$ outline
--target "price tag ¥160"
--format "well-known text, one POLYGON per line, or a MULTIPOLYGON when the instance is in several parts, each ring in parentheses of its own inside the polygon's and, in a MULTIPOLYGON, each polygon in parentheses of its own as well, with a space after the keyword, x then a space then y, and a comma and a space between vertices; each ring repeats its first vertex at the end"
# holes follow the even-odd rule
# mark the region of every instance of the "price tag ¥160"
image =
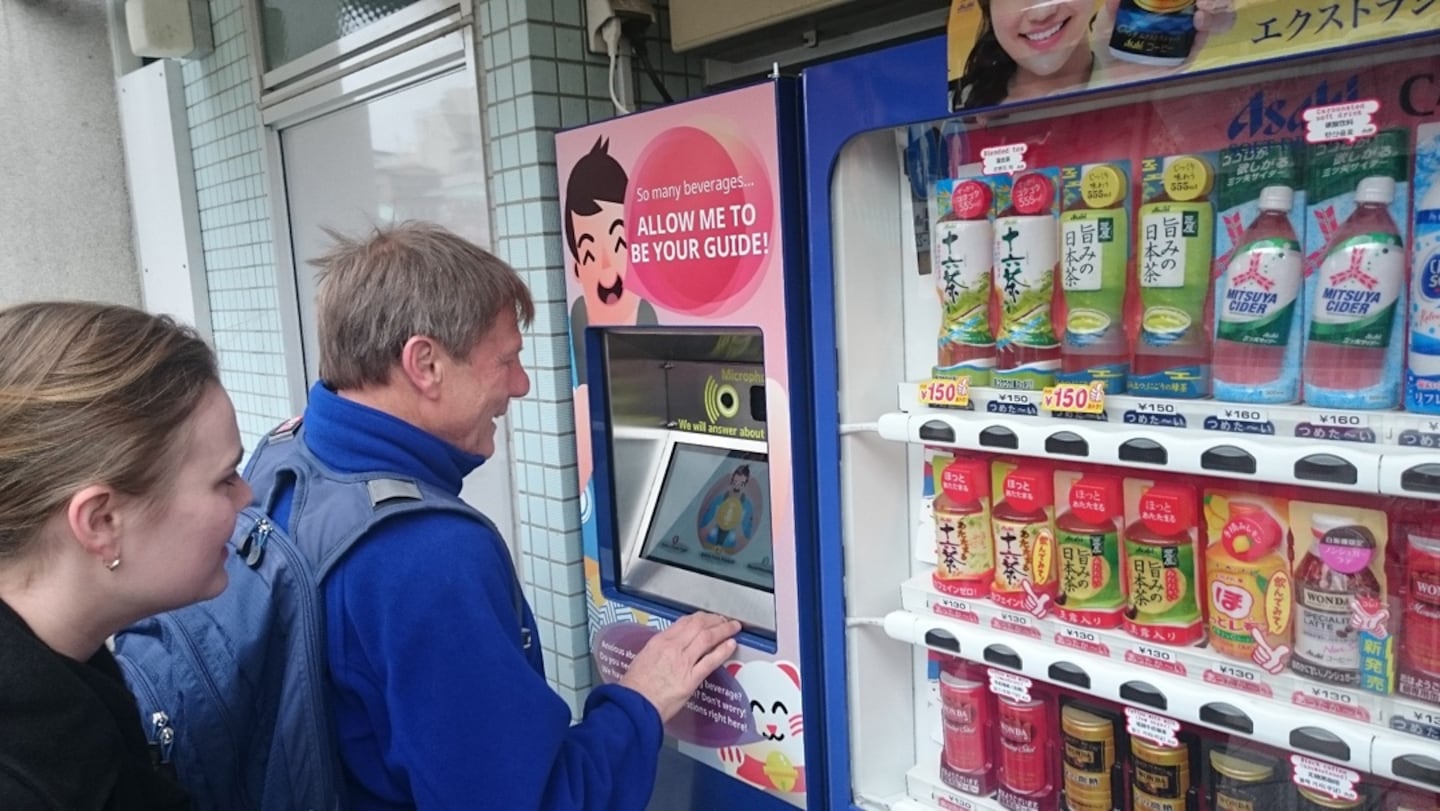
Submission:
POLYGON ((1041 409, 1054 413, 1099 414, 1103 413, 1105 408, 1105 391, 1103 383, 1096 381, 1087 384, 1063 383, 1045 388, 1042 392, 1041 409))

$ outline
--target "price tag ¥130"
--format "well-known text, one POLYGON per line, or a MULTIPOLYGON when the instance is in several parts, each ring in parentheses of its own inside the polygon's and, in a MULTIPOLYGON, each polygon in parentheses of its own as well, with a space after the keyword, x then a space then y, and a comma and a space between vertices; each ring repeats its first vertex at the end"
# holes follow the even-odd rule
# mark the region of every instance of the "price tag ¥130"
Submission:
POLYGON ((1100 414, 1105 411, 1105 391, 1103 383, 1097 381, 1086 384, 1064 383, 1045 388, 1042 393, 1041 409, 1053 413, 1100 414))
POLYGON ((956 378, 935 378, 918 383, 918 398, 923 405, 937 407, 966 408, 970 405, 969 377, 958 377, 956 378))

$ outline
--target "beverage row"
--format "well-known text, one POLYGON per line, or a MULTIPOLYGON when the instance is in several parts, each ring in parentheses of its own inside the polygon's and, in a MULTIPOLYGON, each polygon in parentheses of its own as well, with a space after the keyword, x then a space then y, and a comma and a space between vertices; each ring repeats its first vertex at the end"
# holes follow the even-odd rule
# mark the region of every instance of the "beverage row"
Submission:
POLYGON ((1175 720, 1072 693, 1005 672, 937 654, 942 750, 939 779, 955 790, 976 796, 994 796, 999 804, 1012 811, 1198 811, 1202 809, 1220 811, 1428 811, 1437 808, 1437 797, 1305 757, 1290 755, 1185 726, 1175 720))
POLYGON ((1440 413, 1440 123, 1418 127, 1413 151, 1409 129, 1384 130, 1355 144, 1280 142, 1239 146, 1213 152, 1146 157, 1135 167, 1127 159, 939 181, 932 195, 931 257, 941 309, 935 376, 968 378, 971 385, 1036 390, 1061 382, 1104 384, 1106 392, 1249 403, 1303 403, 1328 408, 1387 409, 1440 413), (1410 183, 1412 153, 1416 183, 1410 183))
POLYGON ((1259 484, 1238 491, 1233 483, 1157 475, 1138 476, 1107 468, 930 451, 925 478, 934 533, 934 588, 949 596, 989 599, 999 606, 1092 629, 1120 629, 1145 642, 1182 646, 1205 645, 1214 653, 1276 675, 1286 671, 1322 683, 1440 703, 1440 518, 1422 504, 1259 484))

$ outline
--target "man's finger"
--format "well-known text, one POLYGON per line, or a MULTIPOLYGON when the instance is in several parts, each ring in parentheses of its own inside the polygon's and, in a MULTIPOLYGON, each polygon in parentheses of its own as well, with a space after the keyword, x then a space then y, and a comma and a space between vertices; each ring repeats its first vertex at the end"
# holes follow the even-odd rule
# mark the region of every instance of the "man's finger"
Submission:
POLYGON ((694 672, 698 677, 697 682, 717 669, 734 654, 738 643, 733 639, 725 639, 697 661, 694 672))

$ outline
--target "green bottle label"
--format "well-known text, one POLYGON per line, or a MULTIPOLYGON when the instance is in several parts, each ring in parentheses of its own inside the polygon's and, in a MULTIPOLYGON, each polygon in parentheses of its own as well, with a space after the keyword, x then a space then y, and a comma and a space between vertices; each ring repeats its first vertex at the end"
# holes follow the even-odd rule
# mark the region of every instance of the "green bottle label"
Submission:
POLYGON ((1200 609, 1196 593, 1196 566, 1193 545, 1160 545, 1132 539, 1126 539, 1126 575, 1130 604, 1135 614, 1133 621, 1139 624, 1188 624, 1200 620, 1200 609))
POLYGON ((1119 538, 1117 532, 1078 532, 1061 529, 1057 531, 1061 569, 1061 584, 1066 607, 1072 609, 1114 609, 1124 604, 1119 565, 1119 538))
POLYGON ((1141 230, 1138 255, 1140 292, 1143 313, 1141 319, 1141 335, 1143 343, 1155 347, 1198 342, 1203 328, 1206 293, 1210 281, 1214 228, 1213 210, 1208 202, 1167 202, 1146 204, 1140 210, 1141 230))

